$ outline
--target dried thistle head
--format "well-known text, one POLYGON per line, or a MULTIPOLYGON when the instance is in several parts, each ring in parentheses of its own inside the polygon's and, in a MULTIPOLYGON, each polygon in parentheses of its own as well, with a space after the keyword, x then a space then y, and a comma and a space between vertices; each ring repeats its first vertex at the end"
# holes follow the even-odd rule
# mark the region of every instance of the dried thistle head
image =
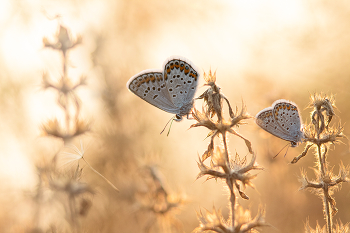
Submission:
POLYGON ((335 104, 334 95, 328 96, 322 94, 315 94, 310 97, 311 101, 309 107, 315 108, 311 113, 311 123, 304 125, 303 130, 304 135, 304 139, 307 143, 303 153, 293 159, 292 163, 296 163, 300 158, 304 157, 312 146, 317 146, 321 148, 321 145, 327 151, 329 144, 339 143, 341 138, 347 138, 343 133, 344 127, 340 123, 336 125, 330 126, 331 121, 335 115, 334 109, 336 108, 335 104))
POLYGON ((241 111, 238 114, 238 110, 236 107, 236 114, 234 114, 234 117, 227 120, 223 119, 219 122, 214 122, 210 115, 210 110, 209 112, 207 108, 203 107, 201 112, 195 108, 193 109, 192 114, 193 118, 199 123, 193 124, 189 128, 203 126, 211 130, 211 136, 215 133, 219 133, 224 134, 227 132, 234 134, 236 133, 231 129, 235 126, 237 127, 242 124, 245 124, 244 120, 252 118, 251 117, 246 111, 246 106, 243 104, 241 111))
MULTIPOLYGON (((216 86, 215 81, 216 83, 216 70, 213 74, 211 71, 212 70, 209 70, 209 74, 207 75, 208 74, 204 73, 204 80, 206 81, 206 85, 210 85, 208 86, 212 87, 216 86)), ((216 88, 220 89, 219 87, 216 88)), ((214 90, 216 89, 215 87, 214 90)))
POLYGON ((207 180, 212 179, 221 179, 225 180, 228 185, 229 183, 231 188, 236 188, 242 198, 249 199, 240 188, 240 183, 244 188, 247 186, 254 188, 252 181, 257 175, 255 174, 251 174, 250 171, 257 170, 262 170, 262 168, 256 164, 256 157, 254 153, 250 161, 247 165, 247 160, 245 156, 242 160, 237 153, 235 158, 227 162, 227 156, 225 151, 223 151, 219 148, 217 148, 214 153, 210 166, 205 165, 201 159, 197 162, 200 172, 197 176, 197 180, 198 179, 203 176, 207 176, 207 180))
MULTIPOLYGON (((81 182, 78 178, 79 177, 72 176, 74 177, 62 177, 50 180, 50 188, 56 191, 66 192, 69 196, 74 197, 80 196, 81 194, 88 193, 92 194, 94 193, 90 186, 85 183, 81 182)), ((81 173, 81 170, 77 172, 81 173)))
POLYGON ((244 210, 242 206, 238 206, 235 211, 235 215, 237 220, 232 224, 230 221, 226 222, 223 217, 220 209, 216 210, 213 206, 213 213, 205 209, 205 213, 201 212, 203 211, 197 212, 197 217, 200 223, 199 227, 195 228, 193 232, 194 233, 206 232, 208 231, 224 233, 229 233, 234 232, 241 233, 250 232, 248 233, 259 232, 254 228, 262 226, 266 226, 268 225, 265 221, 265 210, 260 207, 256 216, 252 219, 250 210, 244 210))
POLYGON ((238 233, 239 232, 247 232, 252 233, 256 232, 256 233, 260 232, 255 229, 255 228, 263 226, 267 226, 270 225, 265 222, 265 210, 260 205, 259 207, 257 215, 252 219, 250 210, 244 210, 243 207, 239 206, 236 210, 237 221, 235 229, 239 229, 238 233))
POLYGON ((322 199, 326 198, 329 203, 331 208, 332 208, 331 213, 333 217, 338 211, 336 207, 336 202, 332 196, 334 192, 340 189, 343 182, 350 182, 348 177, 349 173, 349 167, 345 167, 341 162, 338 175, 335 175, 332 168, 323 172, 322 173, 319 169, 313 168, 316 178, 314 181, 310 181, 307 177, 306 172, 302 169, 300 181, 302 185, 300 188, 300 191, 309 187, 310 191, 315 193, 322 199))
POLYGON ((75 127, 72 129, 64 129, 64 128, 59 122, 56 118, 52 120, 48 120, 46 123, 42 124, 42 129, 43 135, 52 136, 59 138, 61 138, 64 142, 68 142, 69 141, 73 138, 89 131, 90 129, 90 125, 87 121, 81 120, 76 120, 75 123, 75 127))
POLYGON ((147 224, 145 231, 148 232, 150 228, 159 228, 159 232, 167 232, 173 228, 180 228, 182 227, 178 220, 176 219, 176 215, 187 200, 185 195, 173 193, 168 188, 165 180, 156 165, 152 164, 145 164, 139 171, 143 181, 142 183, 144 189, 139 189, 135 194, 136 204, 138 212, 145 212, 150 219, 147 224))
POLYGON ((327 95, 321 93, 321 94, 314 93, 314 95, 310 97, 310 100, 309 107, 313 107, 317 109, 317 110, 321 110, 322 108, 326 111, 328 116, 334 115, 334 108, 336 108, 335 104, 335 100, 334 95, 327 96, 327 95))
POLYGON ((209 74, 204 73, 204 78, 206 82, 205 86, 206 85, 211 87, 196 99, 203 99, 210 117, 211 118, 215 116, 215 114, 218 118, 219 123, 222 119, 223 107, 222 100, 225 100, 228 106, 230 116, 233 117, 233 113, 232 109, 228 100, 220 91, 220 87, 217 86, 215 82, 216 82, 216 72, 212 73, 210 69, 209 74))
POLYGON ((43 42, 45 47, 54 48, 52 49, 60 50, 64 53, 68 50, 74 47, 82 42, 82 40, 81 36, 79 36, 75 39, 72 39, 71 34, 67 28, 61 25, 59 25, 59 29, 58 29, 57 33, 53 42, 51 42, 45 37, 43 38, 43 42))
POLYGON ((79 81, 75 84, 72 83, 71 80, 63 75, 57 83, 52 82, 49 77, 47 73, 44 73, 42 79, 42 88, 45 89, 51 88, 57 91, 58 93, 57 101, 60 106, 64 109, 66 109, 69 101, 72 101, 75 105, 77 113, 78 114, 80 107, 80 100, 78 96, 76 95, 75 90, 79 87, 83 85, 86 85, 86 76, 81 76, 79 81))
POLYGON ((210 131, 208 137, 210 136, 211 138, 210 144, 208 146, 208 150, 204 153, 202 157, 202 162, 209 157, 212 156, 214 147, 213 146, 215 137, 221 135, 225 138, 227 132, 235 135, 243 139, 247 146, 250 153, 252 153, 252 149, 250 141, 245 138, 241 135, 236 132, 233 128, 235 126, 237 127, 246 122, 243 121, 252 117, 246 112, 246 108, 244 103, 241 110, 238 114, 238 110, 236 107, 236 112, 233 117, 228 120, 223 119, 220 121, 216 122, 210 117, 210 113, 207 108, 203 107, 201 112, 194 108, 191 114, 198 123, 191 125, 189 128, 202 126, 208 128, 210 131))
POLYGON ((319 136, 313 124, 306 125, 303 130, 304 130, 304 134, 306 141, 310 142, 316 145, 326 144, 330 143, 335 144, 341 142, 339 139, 343 138, 347 138, 346 137, 343 133, 344 128, 339 122, 339 124, 333 127, 329 127, 324 129, 322 133, 319 136))
POLYGON ((311 100, 309 104, 309 107, 313 107, 315 109, 311 114, 312 123, 314 124, 319 134, 323 131, 326 126, 327 128, 332 119, 335 114, 334 109, 336 108, 335 104, 335 100, 333 95, 329 96, 329 97, 321 93, 322 94, 317 94, 315 93, 314 95, 310 97, 311 100), (327 118, 325 124, 325 117, 327 118))
MULTIPOLYGON (((309 221, 310 220, 308 220, 305 225, 305 233, 327 233, 328 231, 327 227, 325 224, 323 227, 318 224, 318 222, 316 223, 316 227, 315 229, 311 228, 309 221)), ((344 224, 340 221, 335 224, 335 228, 333 228, 332 232, 337 233, 348 233, 350 230, 349 223, 344 224)))
POLYGON ((216 210, 214 206, 212 214, 211 212, 207 210, 206 209, 204 214, 202 211, 197 212, 197 217, 200 223, 198 227, 194 229, 193 233, 198 233, 207 231, 222 232, 227 232, 229 231, 224 231, 230 227, 226 224, 226 223, 222 215, 221 210, 216 210))

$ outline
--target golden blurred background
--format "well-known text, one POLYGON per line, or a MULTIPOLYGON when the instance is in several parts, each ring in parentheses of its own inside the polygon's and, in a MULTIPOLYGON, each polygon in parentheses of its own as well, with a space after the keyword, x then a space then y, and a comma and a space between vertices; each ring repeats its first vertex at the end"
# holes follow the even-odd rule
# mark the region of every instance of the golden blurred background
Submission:
MULTIPOLYGON (((185 0, 171 1, 111 0, 55 1, 1 0, 0 5, 0 107, 1 111, 0 132, 0 167, 1 195, 0 232, 69 232, 63 206, 58 205, 53 194, 37 199, 34 192, 38 186, 38 167, 47 164, 62 150, 63 144, 60 140, 42 135, 42 124, 52 117, 64 118, 57 104, 56 92, 41 88, 42 76, 45 71, 54 81, 62 74, 62 58, 58 52, 44 47, 43 38, 53 38, 61 24, 69 29, 73 37, 82 36, 82 44, 71 50, 68 58, 69 78, 76 82, 82 74, 87 76, 87 85, 76 91, 80 99, 82 118, 91 123, 90 132, 72 141, 71 145, 86 144, 85 160, 119 188, 118 194, 84 163, 79 163, 83 168, 82 180, 95 191, 89 198, 91 208, 81 219, 81 232, 144 232, 150 222, 147 211, 140 211, 135 194, 146 188, 140 182, 140 165, 156 164, 170 192, 187 198, 174 217, 181 226, 179 232, 190 232, 198 226, 196 211, 215 208, 222 209, 224 216, 228 215, 228 195, 221 181, 195 179, 199 171, 197 164, 198 158, 206 149, 209 142, 206 138, 208 131, 199 127, 188 130, 193 121, 174 122, 169 136, 160 133, 171 115, 146 103, 127 90, 125 84, 130 77, 145 69, 160 68, 168 56, 180 55, 192 61, 203 72, 216 71, 218 84, 233 106, 241 107, 243 100, 252 116, 278 99, 286 99, 297 103, 304 122, 310 123, 310 109, 306 108, 313 93, 335 94, 337 108, 335 122, 345 123, 344 135, 349 134, 350 103, 350 5, 349 1, 301 0, 288 1, 270 0, 185 0)), ((317 223, 324 225, 321 199, 307 190, 299 191, 301 170, 306 170, 309 177, 313 177, 314 156, 310 153, 296 164, 290 164, 291 160, 303 151, 303 145, 290 149, 284 158, 284 152, 272 159, 287 143, 259 129, 252 118, 239 128, 239 132, 251 141, 259 164, 265 168, 254 180, 255 190, 247 186, 246 192, 250 201, 239 199, 239 203, 255 215, 260 204, 266 208, 266 221, 272 226, 259 228, 259 232, 302 232, 308 219, 314 229, 317 223)), ((334 196, 339 210, 334 219, 346 223, 350 218, 349 185, 344 185, 334 196)), ((337 174, 340 161, 350 165, 348 140, 343 140, 343 144, 334 145, 329 153, 329 162, 337 174)), ((232 154, 238 153, 242 157, 248 154, 241 139, 231 136, 229 147, 232 154)), ((63 162, 59 165, 61 169, 75 169, 77 163, 59 155, 63 162)), ((204 92, 204 80, 200 81, 196 96, 204 92)), ((154 226, 149 232, 163 232, 154 226)))

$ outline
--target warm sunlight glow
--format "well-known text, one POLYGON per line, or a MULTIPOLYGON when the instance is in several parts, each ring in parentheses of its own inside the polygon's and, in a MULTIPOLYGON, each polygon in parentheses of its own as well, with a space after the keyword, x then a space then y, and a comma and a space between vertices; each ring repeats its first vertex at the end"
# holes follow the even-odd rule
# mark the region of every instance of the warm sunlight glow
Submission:
POLYGON ((0 23, 2 23, 6 21, 11 13, 11 0, 3 0, 1 1, 0 2, 0 23))
MULTIPOLYGON (((227 1, 228 5, 229 3, 234 11, 233 16, 239 18, 252 21, 259 22, 263 22, 267 20, 274 20, 274 23, 282 25, 294 24, 303 20, 305 12, 305 2, 300 0, 292 1, 266 0, 268 1, 250 0, 239 0, 237 1, 227 1)), ((255 26, 248 24, 246 25, 241 25, 242 27, 247 26, 245 27, 255 26)))
POLYGON ((24 147, 19 147, 18 144, 19 142, 15 139, 13 135, 9 135, 2 143, 1 147, 0 166, 0 176, 4 187, 8 187, 11 189, 15 189, 22 188, 26 189, 31 188, 34 183, 36 178, 34 168, 29 159, 30 159, 26 153, 27 152, 24 147))
POLYGON ((349 106, 350 66, 350 1, 284 0, 84 0, 0 0, 0 207, 0 232, 63 232, 70 233, 121 232, 188 232, 203 233, 209 229, 214 232, 230 232, 234 229, 266 233, 316 231, 330 225, 348 233, 349 177, 350 153, 347 138, 350 134, 350 110, 349 106))
POLYGON ((10 68, 11 72, 22 75, 27 72, 32 72, 34 67, 39 67, 42 62, 39 55, 40 50, 43 49, 42 37, 49 31, 53 32, 56 30, 52 30, 54 23, 50 24, 46 21, 42 21, 45 17, 33 18, 34 24, 29 27, 29 28, 22 25, 14 25, 6 27, 6 33, 3 34, 1 38, 1 50, 2 56, 8 67, 10 68), (20 65, 21 69, 17 69, 20 65))

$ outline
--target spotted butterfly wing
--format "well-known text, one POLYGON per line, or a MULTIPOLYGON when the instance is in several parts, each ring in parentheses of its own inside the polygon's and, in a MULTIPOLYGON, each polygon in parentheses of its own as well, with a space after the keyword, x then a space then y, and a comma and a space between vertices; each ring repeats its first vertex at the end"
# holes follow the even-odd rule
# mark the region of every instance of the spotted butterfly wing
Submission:
POLYGON ((199 77, 198 73, 193 66, 189 63, 183 60, 179 59, 172 59, 165 63, 164 68, 164 77, 170 96, 171 100, 174 104, 174 105, 178 107, 182 107, 184 103, 188 103, 193 99, 196 89, 198 81, 198 77, 199 77))
POLYGON ((137 74, 130 79, 127 84, 128 89, 147 102, 167 112, 176 114, 178 120, 180 119, 185 115, 189 113, 193 105, 193 97, 195 93, 198 82, 199 75, 195 66, 184 58, 180 57, 170 57, 165 62, 163 66, 163 70, 146 70, 137 74))
POLYGON ((274 135, 274 136, 281 137, 281 135, 286 134, 287 132, 286 133, 275 120, 273 113, 273 108, 271 107, 267 107, 269 108, 264 109, 257 114, 256 117, 256 121, 257 125, 261 127, 261 128, 274 135))
POLYGON ((303 138, 303 133, 301 130, 301 122, 298 110, 296 104, 286 100, 278 100, 273 103, 272 107, 266 108, 259 112, 256 116, 256 122, 261 128, 274 135, 280 138, 291 142, 292 147, 296 146, 303 138))
POLYGON ((279 100, 274 103, 273 111, 274 115, 274 117, 277 122, 286 133, 281 138, 292 142, 292 145, 296 145, 301 139, 303 134, 301 130, 301 121, 298 110, 297 106, 293 103, 285 100, 279 100))
POLYGON ((163 74, 162 70, 153 70, 149 69, 141 72, 137 74, 130 79, 127 84, 128 89, 135 94, 147 102, 167 112, 175 114, 177 113, 177 107, 171 102, 170 98, 165 81, 164 80, 163 74))

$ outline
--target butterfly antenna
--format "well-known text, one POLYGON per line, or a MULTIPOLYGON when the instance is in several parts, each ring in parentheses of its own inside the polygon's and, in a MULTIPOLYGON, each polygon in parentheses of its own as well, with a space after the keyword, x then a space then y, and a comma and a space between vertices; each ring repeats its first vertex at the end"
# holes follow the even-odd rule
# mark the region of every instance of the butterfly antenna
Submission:
POLYGON ((288 144, 288 146, 285 154, 284 156, 285 158, 288 151, 289 147, 290 149, 291 144, 288 144))
MULTIPOLYGON (((170 121, 172 124, 173 119, 174 121, 175 116, 171 118, 167 123, 163 129, 160 134, 162 134, 169 123, 170 121)), ((167 135, 168 136, 170 132, 171 124, 169 130, 169 131, 167 135)))
MULTIPOLYGON (((273 158, 275 158, 279 155, 277 154, 281 154, 280 153, 285 147, 290 145, 289 143, 283 147, 273 158)), ((289 146, 287 149, 287 152, 288 150, 289 146)))
POLYGON ((173 122, 174 120, 174 119, 173 117, 169 127, 169 132, 168 130, 167 137, 170 133, 170 130, 173 122))

